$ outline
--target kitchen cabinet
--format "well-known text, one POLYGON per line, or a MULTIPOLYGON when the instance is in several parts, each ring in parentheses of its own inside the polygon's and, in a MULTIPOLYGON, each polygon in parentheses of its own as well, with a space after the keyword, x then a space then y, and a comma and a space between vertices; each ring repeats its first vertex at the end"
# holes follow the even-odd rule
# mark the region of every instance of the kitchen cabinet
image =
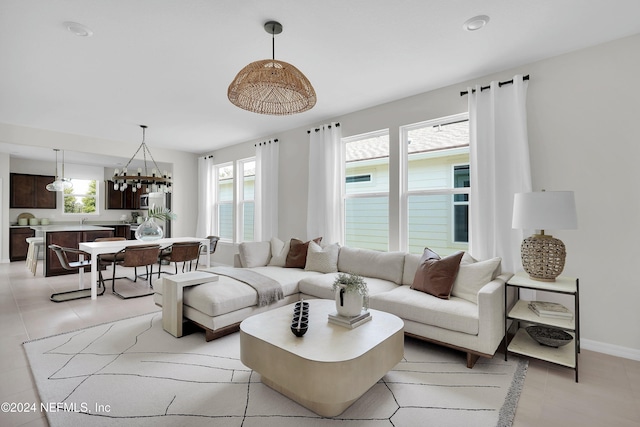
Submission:
POLYGON ((11 227, 9 232, 10 238, 9 245, 10 261, 21 261, 26 260, 28 247, 28 243, 26 242, 26 238, 33 237, 35 236, 35 231, 28 227, 11 227))
MULTIPOLYGON (((113 237, 115 231, 111 230, 87 230, 83 231, 67 231, 45 232, 45 246, 47 249, 45 253, 45 276, 52 276, 68 274, 73 274, 77 272, 76 270, 65 270, 62 266, 57 256, 48 246, 52 244, 56 244, 60 246, 72 248, 78 248, 80 242, 84 242, 93 241, 97 238, 106 237, 113 237)), ((77 261, 79 257, 75 254, 69 254, 69 262, 77 261)))
POLYGON ((128 186, 124 191, 114 189, 114 185, 113 181, 105 181, 105 204, 107 209, 120 209, 135 210, 140 209, 140 195, 146 193, 146 185, 136 191, 132 191, 132 187, 128 186))
MULTIPOLYGON (((123 237, 128 240, 130 239, 130 225, 128 224, 115 225, 109 224, 95 224, 98 226, 112 228, 114 229, 114 232, 113 237, 123 237)), ((90 240, 85 240, 88 241, 92 241, 90 240)), ((98 236, 101 237, 103 236, 98 236)))
POLYGON ((10 208, 57 209, 57 192, 51 192, 46 189, 46 185, 56 180, 54 176, 37 175, 10 173, 10 208))

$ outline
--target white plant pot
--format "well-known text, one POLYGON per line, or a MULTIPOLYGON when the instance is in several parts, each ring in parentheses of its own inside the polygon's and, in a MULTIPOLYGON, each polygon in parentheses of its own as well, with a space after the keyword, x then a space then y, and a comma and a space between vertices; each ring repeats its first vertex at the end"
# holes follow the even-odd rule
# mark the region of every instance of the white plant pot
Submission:
POLYGON ((335 293, 336 308, 339 315, 347 317, 352 317, 360 315, 362 311, 363 303, 363 297, 360 293, 356 292, 340 292, 344 288, 340 287, 335 293))

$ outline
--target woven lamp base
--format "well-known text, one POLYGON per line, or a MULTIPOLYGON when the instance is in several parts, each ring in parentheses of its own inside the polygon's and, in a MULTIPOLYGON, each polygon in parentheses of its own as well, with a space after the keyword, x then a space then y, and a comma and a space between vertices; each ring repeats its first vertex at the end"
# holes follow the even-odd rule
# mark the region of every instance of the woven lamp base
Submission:
POLYGON ((533 280, 553 282, 562 272, 564 268, 566 256, 565 244, 560 240, 548 235, 539 234, 535 234, 523 240, 521 247, 521 257, 523 268, 533 280))

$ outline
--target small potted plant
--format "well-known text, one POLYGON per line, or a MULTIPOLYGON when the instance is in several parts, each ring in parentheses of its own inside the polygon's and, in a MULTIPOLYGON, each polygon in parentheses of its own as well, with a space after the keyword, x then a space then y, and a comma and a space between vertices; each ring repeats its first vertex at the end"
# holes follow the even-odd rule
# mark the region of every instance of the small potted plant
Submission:
POLYGON ((347 317, 352 317, 360 315, 363 307, 368 310, 369 297, 367 285, 362 277, 356 274, 351 274, 339 273, 333 284, 333 291, 335 292, 336 308, 339 315, 347 317))

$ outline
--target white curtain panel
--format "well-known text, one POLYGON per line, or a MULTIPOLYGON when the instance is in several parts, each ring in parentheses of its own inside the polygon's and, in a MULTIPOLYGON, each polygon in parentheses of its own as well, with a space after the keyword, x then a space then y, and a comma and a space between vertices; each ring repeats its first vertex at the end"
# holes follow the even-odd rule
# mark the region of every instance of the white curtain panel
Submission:
POLYGON ((256 241, 268 241, 273 237, 277 237, 278 233, 278 182, 279 144, 277 140, 260 143, 256 145, 256 176, 254 196, 255 200, 255 215, 254 232, 256 241))
POLYGON ((341 144, 342 133, 339 124, 333 123, 310 130, 308 198, 307 223, 307 239, 323 238, 323 243, 341 242, 343 225, 342 199, 342 191, 344 179, 343 163, 343 152, 341 144))
POLYGON ((522 239, 522 230, 511 229, 514 193, 531 191, 531 178, 526 115, 526 94, 528 84, 520 74, 513 77, 513 83, 501 86, 496 81, 491 82, 490 89, 481 90, 480 86, 468 89, 468 99, 470 123, 470 144, 472 196, 470 200, 470 236, 469 251, 475 258, 486 259, 498 256, 503 259, 503 270, 514 272, 521 269, 520 256, 520 247, 522 239))
POLYGON ((213 158, 209 156, 198 158, 198 209, 196 229, 196 236, 203 238, 214 234, 214 226, 213 222, 214 216, 213 208, 215 199, 215 187, 213 179, 213 158))

